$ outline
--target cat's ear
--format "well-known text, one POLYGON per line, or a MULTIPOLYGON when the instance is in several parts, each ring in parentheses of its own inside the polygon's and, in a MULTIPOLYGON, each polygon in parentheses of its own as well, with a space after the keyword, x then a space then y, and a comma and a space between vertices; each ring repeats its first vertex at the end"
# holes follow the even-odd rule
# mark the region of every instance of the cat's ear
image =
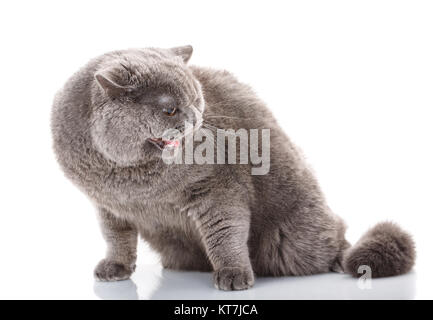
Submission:
POLYGON ((113 69, 104 69, 106 70, 99 71, 95 74, 95 78, 98 84, 104 91, 107 95, 113 98, 121 96, 132 90, 127 86, 123 86, 121 83, 121 79, 118 74, 119 72, 113 69))
POLYGON ((192 55, 193 51, 193 47, 190 45, 185 45, 187 46, 175 47, 170 49, 176 56, 180 56, 186 64, 188 62, 192 55))

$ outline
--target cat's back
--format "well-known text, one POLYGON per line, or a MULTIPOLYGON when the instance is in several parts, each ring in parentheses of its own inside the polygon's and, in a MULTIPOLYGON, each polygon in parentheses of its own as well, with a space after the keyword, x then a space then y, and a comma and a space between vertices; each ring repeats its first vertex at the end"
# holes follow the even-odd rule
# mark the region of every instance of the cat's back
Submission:
POLYGON ((239 81, 230 72, 206 68, 192 67, 193 72, 202 85, 206 103, 205 120, 218 127, 222 127, 226 129, 270 129, 270 171, 264 175, 252 176, 252 180, 256 194, 260 194, 260 200, 254 204, 254 208, 267 216, 271 211, 276 215, 280 214, 286 216, 288 211, 301 196, 293 190, 308 190, 308 196, 305 202, 312 202, 320 206, 324 205, 322 195, 316 180, 298 147, 294 145, 282 130, 266 105, 249 86, 239 81), (319 199, 316 203, 313 199, 319 199))
POLYGON ((229 71, 193 66, 190 67, 194 75, 201 84, 206 104, 204 115, 205 120, 214 123, 218 126, 225 128, 235 129, 240 128, 250 129, 254 128, 258 129, 263 128, 279 128, 272 114, 261 99, 257 95, 250 86, 240 81, 229 71))

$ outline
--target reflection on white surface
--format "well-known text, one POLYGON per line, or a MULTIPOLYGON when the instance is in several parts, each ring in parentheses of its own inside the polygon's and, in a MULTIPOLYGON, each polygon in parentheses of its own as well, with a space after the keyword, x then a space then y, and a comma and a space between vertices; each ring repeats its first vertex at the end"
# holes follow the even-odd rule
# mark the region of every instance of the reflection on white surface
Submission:
POLYGON ((347 275, 334 273, 300 277, 257 278, 254 288, 245 291, 225 292, 217 290, 213 287, 211 273, 189 272, 183 272, 167 270, 163 270, 156 266, 138 267, 131 280, 108 283, 94 282, 94 292, 101 299, 226 299, 359 299, 413 299, 415 295, 415 288, 416 276, 414 272, 402 276, 372 280, 372 288, 363 290, 358 287, 358 280, 347 275))
POLYGON ((94 289, 96 295, 102 299, 107 300, 138 300, 139 298, 137 292, 137 287, 135 283, 131 280, 124 280, 126 281, 110 282, 95 282, 94 289))

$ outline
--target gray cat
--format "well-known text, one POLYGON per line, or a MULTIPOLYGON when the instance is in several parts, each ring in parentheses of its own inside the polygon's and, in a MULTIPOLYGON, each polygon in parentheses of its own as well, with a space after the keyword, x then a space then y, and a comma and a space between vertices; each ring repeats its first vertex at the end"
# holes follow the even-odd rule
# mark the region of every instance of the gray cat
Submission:
POLYGON ((95 267, 96 280, 107 281, 127 279, 135 269, 137 239, 139 235, 160 254, 162 265, 166 268, 185 270, 213 271, 215 287, 224 290, 247 289, 253 285, 255 276, 308 275, 332 271, 348 273, 357 276, 360 265, 370 266, 373 277, 393 276, 408 272, 413 266, 415 258, 414 242, 408 234, 392 223, 382 223, 373 228, 352 247, 345 239, 345 226, 342 220, 331 212, 315 178, 299 152, 282 131, 269 111, 248 86, 239 82, 228 72, 186 65, 192 53, 191 45, 169 49, 149 48, 110 52, 94 59, 70 78, 55 98, 52 115, 52 130, 55 154, 64 172, 97 206, 103 235, 107 243, 106 257, 95 267), (161 157, 163 150, 172 141, 163 137, 167 129, 174 128, 182 133, 181 144, 186 140, 185 120, 193 124, 193 133, 205 128, 240 129, 270 129, 270 166, 267 175, 251 175, 252 164, 190 164, 166 163, 161 157))

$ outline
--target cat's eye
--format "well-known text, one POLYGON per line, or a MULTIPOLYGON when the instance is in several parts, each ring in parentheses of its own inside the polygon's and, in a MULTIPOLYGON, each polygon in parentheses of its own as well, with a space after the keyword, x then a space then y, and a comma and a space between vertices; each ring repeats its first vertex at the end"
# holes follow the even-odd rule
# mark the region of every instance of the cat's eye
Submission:
POLYGON ((169 108, 164 108, 163 111, 166 115, 171 116, 175 115, 175 114, 177 110, 176 108, 168 107, 169 108))

